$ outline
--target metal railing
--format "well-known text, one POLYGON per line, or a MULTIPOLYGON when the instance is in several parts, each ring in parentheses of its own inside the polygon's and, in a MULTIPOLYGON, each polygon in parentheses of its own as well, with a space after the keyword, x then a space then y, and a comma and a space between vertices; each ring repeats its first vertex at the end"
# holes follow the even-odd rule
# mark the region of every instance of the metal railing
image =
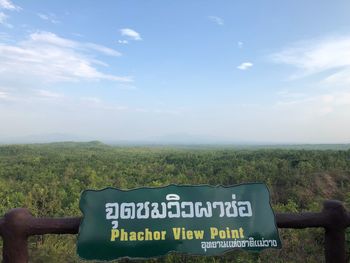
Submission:
MULTIPOLYGON (((6 213, 4 217, 0 219, 0 234, 3 239, 3 263, 23 263, 28 262, 28 237, 33 235, 54 234, 78 234, 81 217, 65 218, 36 218, 31 215, 28 209, 22 208, 15 208, 6 213)), ((295 229, 308 228, 325 228, 324 250, 325 254, 325 259, 327 263, 345 263, 348 259, 346 253, 346 245, 345 234, 346 228, 350 226, 350 213, 344 207, 340 201, 332 200, 328 200, 323 203, 323 208, 321 212, 288 213, 276 213, 276 220, 278 228, 291 228, 295 229)))

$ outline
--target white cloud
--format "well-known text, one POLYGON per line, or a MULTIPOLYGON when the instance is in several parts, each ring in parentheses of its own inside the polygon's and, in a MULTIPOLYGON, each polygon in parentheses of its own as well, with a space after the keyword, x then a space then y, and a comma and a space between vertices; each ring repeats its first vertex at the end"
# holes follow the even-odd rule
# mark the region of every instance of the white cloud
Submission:
MULTIPOLYGON (((315 138, 327 138, 328 141, 349 141, 349 130, 350 98, 349 86, 350 82, 350 36, 336 37, 332 37, 315 39, 297 42, 270 56, 273 62, 291 66, 297 69, 289 76, 293 79, 298 78, 300 79, 309 76, 316 76, 322 81, 317 81, 317 85, 313 85, 314 88, 304 90, 300 93, 296 91, 278 94, 282 97, 276 104, 276 111, 281 114, 281 120, 286 117, 290 123, 300 123, 298 130, 303 132, 303 134, 310 133, 309 140, 315 140, 315 138), (315 130, 319 131, 315 134, 310 134, 315 130), (304 128, 300 127, 304 124, 304 128)), ((306 87, 310 86, 309 79, 301 79, 306 83, 306 87)), ((300 80, 294 90, 300 90, 300 80)))
POLYGON ((47 14, 40 13, 36 14, 39 15, 37 16, 43 20, 48 21, 54 24, 58 24, 61 22, 57 20, 55 15, 53 14, 47 14))
POLYGON ((252 67, 253 65, 253 63, 249 62, 245 62, 241 63, 238 67, 237 65, 237 69, 244 70, 246 70, 252 67))
POLYGON ((0 25, 10 28, 14 27, 9 23, 7 21, 9 17, 9 16, 2 12, 0 12, 0 25))
POLYGON ((39 15, 37 16, 43 20, 49 20, 49 17, 47 15, 40 13, 36 14, 39 15))
POLYGON ((122 54, 121 53, 113 49, 100 45, 92 43, 84 43, 71 40, 60 37, 53 33, 49 32, 36 32, 38 33, 33 33, 29 36, 31 41, 25 43, 28 43, 32 41, 36 43, 35 44, 39 43, 44 44, 48 44, 57 46, 65 48, 70 48, 74 49, 87 50, 91 49, 99 52, 105 55, 114 56, 119 56, 122 54))
POLYGON ((240 41, 238 42, 237 43, 238 48, 243 48, 244 44, 244 43, 240 41))
POLYGON ((128 41, 126 40, 118 40, 118 43, 121 44, 128 44, 128 41))
POLYGON ((84 107, 92 108, 96 110, 112 111, 123 111, 128 110, 128 107, 120 105, 111 104, 97 97, 81 97, 80 100, 83 104, 83 108, 84 107))
POLYGON ((78 48, 81 44, 78 42, 60 37, 53 33, 49 32, 36 32, 29 35, 29 41, 23 42, 27 45, 35 44, 46 45, 51 45, 66 48, 78 48))
POLYGON ((102 100, 100 98, 94 97, 83 97, 80 99, 84 102, 96 104, 98 104, 102 103, 102 100))
POLYGON ((100 45, 92 43, 87 43, 80 46, 90 49, 92 49, 101 53, 105 55, 112 56, 121 56, 121 53, 113 49, 100 45))
MULTIPOLYGON (((26 87, 11 87, 7 86, 9 87, 0 87, 0 103, 2 99, 4 101, 13 103, 13 105, 24 103, 34 103, 46 101, 48 102, 51 101, 57 101, 60 99, 65 98, 64 94, 59 93, 46 89, 33 89, 26 87)), ((61 101, 64 102, 64 100, 61 101)))
POLYGON ((5 13, 1 12, 0 13, 0 24, 4 24, 3 25, 5 24, 8 17, 5 13))
POLYGON ((282 90, 277 93, 277 95, 278 95, 284 98, 291 99, 297 99, 302 98, 308 96, 304 93, 298 92, 291 92, 287 90, 282 90))
POLYGON ((3 41, 9 41, 11 38, 9 34, 2 32, 0 32, 0 42, 3 41))
POLYGON ((9 96, 10 95, 6 92, 0 91, 0 99, 7 99, 9 96))
POLYGON ((9 16, 3 12, 1 12, 1 9, 12 11, 20 11, 21 9, 21 8, 15 5, 9 0, 0 0, 0 25, 6 26, 6 27, 10 28, 14 27, 9 23, 7 23, 9 16))
POLYGON ((282 99, 276 103, 276 107, 280 108, 287 109, 294 112, 304 112, 304 115, 311 115, 315 116, 328 114, 337 111, 338 116, 340 112, 345 112, 349 110, 350 104, 350 92, 344 91, 343 92, 337 91, 333 92, 306 96, 304 93, 302 96, 296 97, 291 96, 287 97, 283 94, 282 99), (344 107, 348 108, 344 111, 344 107))
POLYGON ((137 89, 136 86, 128 84, 122 84, 118 86, 119 89, 124 90, 135 90, 137 89))
POLYGON ((49 32, 38 32, 32 34, 25 40, 13 45, 5 44, 0 44, 0 78, 4 81, 14 83, 26 78, 26 81, 32 81, 42 83, 47 83, 67 81, 94 80, 108 80, 122 82, 131 82, 132 80, 128 77, 122 77, 104 73, 95 66, 102 65, 106 66, 106 64, 94 58, 93 51, 97 51, 103 54, 114 56, 121 55, 118 52, 109 48, 91 43, 83 43, 63 38, 49 32))
POLYGON ((338 72, 331 74, 327 77, 324 80, 325 83, 330 84, 344 85, 349 85, 350 83, 350 66, 345 68, 341 70, 338 70, 338 72))
POLYGON ((272 60, 276 63, 290 65, 300 70, 294 77, 300 77, 326 72, 327 76, 324 80, 329 83, 348 84, 350 83, 350 79, 349 75, 350 71, 350 36, 344 36, 342 37, 334 37, 315 40, 309 40, 295 43, 274 54, 271 55, 272 60))
POLYGON ((208 18, 213 22, 216 24, 221 26, 224 25, 224 21, 221 17, 215 16, 209 16, 208 18))
POLYGON ((17 11, 21 10, 21 8, 20 7, 15 5, 9 0, 0 0, 0 9, 12 10, 17 11))
POLYGON ((59 93, 53 92, 49 90, 45 90, 41 89, 42 90, 37 90, 37 94, 38 96, 43 98, 54 99, 63 98, 64 96, 64 95, 59 93))
POLYGON ((129 39, 138 40, 142 40, 142 39, 139 33, 132 29, 128 28, 124 28, 120 30, 121 35, 124 36, 131 38, 129 39))

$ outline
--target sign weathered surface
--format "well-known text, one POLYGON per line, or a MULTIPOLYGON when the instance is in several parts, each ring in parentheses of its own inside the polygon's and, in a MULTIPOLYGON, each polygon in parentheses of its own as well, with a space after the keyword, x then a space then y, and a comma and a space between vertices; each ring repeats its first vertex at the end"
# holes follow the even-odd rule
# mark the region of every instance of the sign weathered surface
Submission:
POLYGON ((160 188, 141 188, 127 191, 110 188, 98 191, 87 190, 82 193, 80 204, 80 208, 84 216, 80 227, 77 251, 80 257, 85 259, 110 260, 122 257, 141 258, 157 257, 166 254, 171 251, 200 255, 216 255, 232 249, 242 249, 250 251, 258 251, 268 248, 281 248, 281 242, 279 238, 274 215, 271 207, 268 189, 264 184, 254 183, 228 187, 200 186, 180 186, 172 185, 160 188))

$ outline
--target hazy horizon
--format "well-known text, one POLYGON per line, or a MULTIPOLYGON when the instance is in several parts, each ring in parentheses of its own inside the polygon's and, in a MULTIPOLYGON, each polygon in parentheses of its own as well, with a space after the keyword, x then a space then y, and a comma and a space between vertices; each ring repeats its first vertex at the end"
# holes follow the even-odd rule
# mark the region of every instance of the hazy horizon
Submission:
POLYGON ((190 143, 327 144, 350 143, 350 15, 350 2, 345 0, 333 2, 303 1, 276 2, 268 0, 256 2, 238 1, 134 1, 116 1, 108 0, 103 3, 81 1, 48 1, 0 0, 0 142, 25 139, 40 141, 57 134, 78 140, 175 142, 190 143))
POLYGON ((124 139, 99 138, 93 137, 81 137, 71 134, 38 134, 34 135, 31 135, 19 137, 9 137, 0 139, 0 145, 13 144, 60 143, 72 142, 75 143, 87 143, 97 141, 105 144, 114 145, 179 145, 188 146, 195 145, 229 146, 268 146, 266 147, 275 146, 286 146, 315 145, 328 145, 332 146, 339 145, 350 145, 350 142, 308 142, 286 141, 275 142, 269 141, 243 141, 225 140, 218 138, 203 137, 183 134, 163 136, 159 137, 151 137, 147 138, 130 140, 124 139))

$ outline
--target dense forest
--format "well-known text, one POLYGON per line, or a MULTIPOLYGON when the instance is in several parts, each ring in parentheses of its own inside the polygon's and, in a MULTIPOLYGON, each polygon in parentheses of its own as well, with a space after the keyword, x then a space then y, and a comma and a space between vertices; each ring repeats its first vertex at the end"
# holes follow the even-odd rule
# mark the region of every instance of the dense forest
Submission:
MULTIPOLYGON (((110 186, 127 189, 143 186, 157 187, 172 184, 195 184, 226 185, 249 182, 265 182, 270 189, 272 206, 276 212, 320 211, 324 199, 339 199, 350 209, 350 149, 342 147, 338 150, 323 149, 283 148, 236 149, 232 147, 167 147, 163 146, 151 147, 126 147, 110 146, 97 142, 89 143, 64 143, 21 145, 8 145, 0 146, 0 210, 2 215, 11 208, 26 207, 36 216, 60 217, 81 215, 78 205, 81 192, 86 189, 100 189, 110 186)), ((149 262, 323 262, 323 229, 306 229, 304 230, 279 230, 283 243, 283 250, 266 250, 259 254, 250 254, 240 251, 232 251, 222 256, 210 257, 200 257, 171 254, 149 262)), ((47 235, 30 238, 30 252, 31 262, 81 262, 76 255, 76 236, 68 235, 47 235)), ((350 253, 350 229, 347 233, 348 247, 348 256, 350 253)))

